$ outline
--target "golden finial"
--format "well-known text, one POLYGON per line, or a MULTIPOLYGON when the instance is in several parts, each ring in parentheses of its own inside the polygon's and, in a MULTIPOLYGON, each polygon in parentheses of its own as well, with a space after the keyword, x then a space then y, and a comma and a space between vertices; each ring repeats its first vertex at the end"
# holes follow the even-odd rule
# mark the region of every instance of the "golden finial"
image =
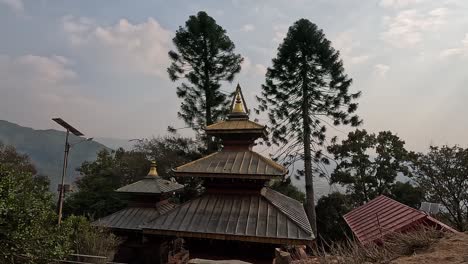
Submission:
POLYGON ((241 88, 239 84, 238 84, 236 88, 236 90, 233 104, 232 111, 233 114, 246 114, 244 107, 243 99, 241 95, 241 88))
POLYGON ((148 176, 154 176, 152 177, 158 176, 156 162, 154 161, 151 162, 150 170, 148 174, 148 176))
POLYGON ((234 106, 232 112, 235 113, 244 113, 244 111, 241 98, 239 94, 237 94, 235 100, 234 106))

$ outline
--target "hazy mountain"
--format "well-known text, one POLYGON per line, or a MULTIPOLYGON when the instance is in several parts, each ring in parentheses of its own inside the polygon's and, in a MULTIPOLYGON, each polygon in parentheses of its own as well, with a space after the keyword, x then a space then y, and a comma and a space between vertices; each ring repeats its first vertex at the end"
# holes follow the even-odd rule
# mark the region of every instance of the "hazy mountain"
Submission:
POLYGON ((131 141, 127 140, 129 139, 112 138, 96 137, 98 138, 94 138, 94 141, 98 142, 110 148, 115 150, 121 147, 122 148, 126 150, 132 150, 134 146, 135 142, 131 141))
MULTIPOLYGON (((26 154, 30 157, 37 169, 39 174, 45 175, 49 177, 51 181, 50 189, 55 191, 61 175, 62 171, 65 138, 66 132, 51 129, 45 130, 36 130, 31 128, 25 127, 6 121, 0 120, 0 141, 4 144, 14 146, 18 152, 26 154)), ((91 161, 96 160, 97 152, 108 147, 100 143, 93 141, 87 141, 73 146, 70 150, 67 182, 73 181, 78 174, 75 170, 85 161, 91 161)), ((70 144, 84 139, 70 134, 70 144)))

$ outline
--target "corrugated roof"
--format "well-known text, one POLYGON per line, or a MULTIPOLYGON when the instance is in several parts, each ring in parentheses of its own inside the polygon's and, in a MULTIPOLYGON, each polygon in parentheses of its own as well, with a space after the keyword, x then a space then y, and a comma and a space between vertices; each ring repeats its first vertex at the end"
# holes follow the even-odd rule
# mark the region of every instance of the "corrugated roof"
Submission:
POLYGON ((93 221, 93 225, 101 226, 114 229, 137 230, 141 230, 140 225, 141 225, 154 219, 160 215, 167 212, 172 209, 176 207, 173 203, 165 203, 152 208, 136 207, 129 207, 121 210, 108 216, 99 219, 94 222, 93 221))
POLYGON ((365 243, 375 241, 392 232, 398 231, 410 226, 415 222, 426 217, 424 213, 415 209, 398 202, 385 196, 382 195, 376 198, 344 215, 345 220, 361 243, 365 243))
POLYGON ((255 194, 206 194, 199 198, 190 201, 164 214, 143 226, 144 232, 153 234, 172 235, 184 237, 194 237, 230 240, 239 240, 277 244, 288 243, 302 244, 315 239, 301 203, 293 199, 288 198, 270 189, 264 188, 261 193, 255 194))
POLYGON ((172 192, 180 190, 184 188, 184 186, 178 183, 162 179, 161 177, 157 176, 148 176, 141 180, 131 184, 122 187, 116 190, 118 192, 132 193, 153 194, 160 194, 172 192))
POLYGON ((286 175, 287 171, 284 167, 269 159, 253 151, 248 150, 244 151, 229 151, 220 151, 178 167, 174 170, 178 176, 183 176, 180 174, 189 174, 192 176, 226 177, 226 175, 239 175, 248 176, 249 178, 266 179, 273 177, 286 175))
POLYGON ((241 130, 239 131, 248 130, 259 130, 261 133, 265 128, 266 127, 255 122, 246 119, 244 120, 228 120, 219 122, 206 127, 205 130, 209 132, 211 131, 232 130, 241 130))

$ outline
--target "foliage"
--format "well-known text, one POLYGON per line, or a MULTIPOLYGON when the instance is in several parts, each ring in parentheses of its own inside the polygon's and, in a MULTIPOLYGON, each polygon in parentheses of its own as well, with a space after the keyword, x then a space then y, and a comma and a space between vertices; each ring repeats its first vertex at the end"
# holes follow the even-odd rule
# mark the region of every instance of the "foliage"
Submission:
POLYGON ((344 241, 352 236, 351 232, 343 217, 347 213, 353 209, 349 196, 338 192, 333 192, 326 196, 322 196, 318 201, 316 206, 318 238, 322 245, 327 245, 334 242, 344 241))
POLYGON ((91 226, 90 222, 84 216, 69 216, 63 224, 64 228, 67 228, 72 242, 72 247, 75 253, 84 255, 103 256, 112 259, 117 247, 121 241, 116 236, 109 232, 109 230, 103 228, 91 226))
POLYGON ((92 162, 84 162, 78 170, 81 176, 76 183, 78 191, 70 195, 66 200, 64 204, 64 210, 65 214, 83 215, 97 218, 108 215, 122 208, 126 205, 124 198, 120 194, 113 192, 117 189, 132 181, 139 180, 145 176, 149 168, 149 162, 145 159, 135 163, 135 167, 126 162, 129 156, 134 155, 140 157, 140 154, 135 152, 126 152, 122 149, 110 152, 106 150, 100 151, 96 160, 92 162), (146 166, 146 170, 140 168, 146 166))
POLYGON ((270 182, 270 188, 283 194, 298 201, 302 203, 305 201, 305 194, 301 191, 295 186, 291 184, 291 180, 289 177, 283 180, 279 179, 274 180, 270 182))
POLYGON ((361 205, 382 194, 390 194, 398 174, 410 175, 408 164, 409 155, 404 146, 405 142, 395 135, 388 131, 380 132, 376 135, 365 130, 357 130, 348 134, 348 138, 344 140, 339 144, 335 142, 333 145, 328 147, 328 151, 333 155, 337 165, 330 179, 331 183, 338 183, 345 186, 354 203, 361 205))
MULTIPOLYGON (((147 139, 136 145, 136 149, 146 155, 149 159, 157 161, 159 175, 167 179, 175 176, 172 169, 202 157, 202 154, 205 150, 204 146, 198 141, 185 137, 181 137, 177 135, 169 135, 169 136, 147 139)), ((198 178, 181 177, 176 180, 185 186, 183 193, 178 194, 180 201, 186 201, 199 195, 202 191, 202 180, 198 178)))
POLYGON ((457 146, 443 146, 441 147, 431 146, 429 153, 425 154, 419 153, 414 155, 414 167, 415 181, 425 190, 426 198, 429 202, 441 203, 445 208, 447 212, 442 212, 452 225, 461 231, 468 230, 468 148, 464 148, 457 146))
POLYGON ((419 186, 415 186, 409 182, 402 182, 396 181, 390 188, 390 192, 389 196, 395 200, 411 207, 418 209, 420 205, 424 198, 424 189, 419 186))
POLYGON ((33 175, 37 173, 37 172, 34 166, 31 162, 29 157, 24 154, 19 154, 13 146, 9 145, 5 145, 0 142, 0 164, 13 169, 23 172, 28 172, 33 175))
POLYGON ((243 59, 240 55, 234 53, 235 45, 226 34, 226 31, 216 23, 216 21, 205 12, 201 11, 195 16, 190 16, 186 22, 184 27, 179 27, 173 40, 175 46, 178 51, 170 51, 169 56, 172 62, 168 70, 169 77, 174 81, 183 78, 189 82, 182 82, 177 88, 177 96, 183 99, 180 112, 178 113, 179 117, 183 119, 187 125, 200 134, 205 126, 212 124, 226 115, 228 108, 228 102, 227 97, 220 89, 220 81, 227 81, 231 82, 236 74, 240 72, 241 66, 243 59))
POLYGON ((304 160, 304 171, 306 186, 306 210, 314 231, 316 230, 314 206, 313 173, 322 174, 320 161, 329 161, 322 155, 321 146, 326 142, 327 126, 348 125, 357 126, 362 122, 354 113, 358 105, 353 101, 359 97, 360 93, 350 93, 349 89, 352 81, 344 72, 343 64, 339 57, 339 52, 333 48, 321 29, 307 19, 299 19, 289 29, 286 37, 278 49, 277 57, 273 59, 273 66, 267 69, 266 81, 262 88, 261 96, 257 98, 260 104, 257 112, 267 112, 269 119, 272 138, 273 143, 282 146, 275 155, 283 157, 283 161, 288 165, 298 160, 304 160))
POLYGON ((0 163, 0 263, 49 263, 49 259, 59 259, 65 256, 69 253, 70 243, 68 236, 64 229, 58 229, 56 223, 57 217, 53 209, 52 196, 48 191, 46 185, 35 180, 29 171, 25 170, 21 166, 27 160, 25 158, 16 162, 20 166, 8 166, 12 164, 0 163))

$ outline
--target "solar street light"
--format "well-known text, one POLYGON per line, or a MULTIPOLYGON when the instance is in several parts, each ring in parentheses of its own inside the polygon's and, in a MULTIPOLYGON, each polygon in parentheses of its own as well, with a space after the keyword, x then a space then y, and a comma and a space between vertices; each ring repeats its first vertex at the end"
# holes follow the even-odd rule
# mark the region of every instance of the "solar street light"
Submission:
POLYGON ((62 217, 62 213, 64 198, 65 187, 64 182, 65 177, 68 163, 68 158, 69 152, 71 147, 77 144, 87 141, 90 141, 94 138, 87 138, 75 143, 69 144, 69 134, 70 132, 76 136, 83 136, 84 134, 79 131, 75 128, 60 118, 53 118, 52 120, 59 124, 61 126, 66 129, 66 133, 65 146, 63 166, 62 170, 61 183, 58 188, 59 194, 57 209, 58 215, 58 225, 62 224, 61 223, 62 217))

